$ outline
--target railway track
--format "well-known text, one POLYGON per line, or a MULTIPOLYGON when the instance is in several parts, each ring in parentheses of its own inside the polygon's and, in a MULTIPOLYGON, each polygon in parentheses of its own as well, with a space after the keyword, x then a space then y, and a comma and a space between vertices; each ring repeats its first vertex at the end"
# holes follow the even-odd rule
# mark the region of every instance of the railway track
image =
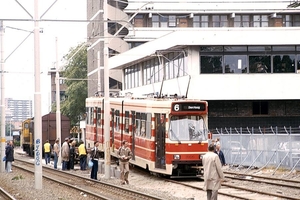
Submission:
POLYGON ((9 194, 9 192, 8 192, 2 188, 0 186, 0 199, 3 200, 16 200, 14 197, 9 194))
POLYGON ((298 180, 280 178, 255 175, 245 175, 240 173, 230 172, 224 172, 226 181, 225 183, 222 183, 222 185, 230 188, 234 188, 238 190, 244 190, 264 195, 268 195, 272 197, 278 197, 283 199, 300 200, 300 191, 299 193, 300 185, 300 181, 298 180))
MULTIPOLYGON (((65 187, 74 189, 84 195, 88 197, 88 199, 98 199, 109 200, 113 199, 124 200, 163 200, 160 198, 155 196, 142 193, 130 189, 125 187, 121 187, 117 185, 114 185, 107 183, 91 179, 68 172, 57 170, 47 167, 43 167, 43 178, 47 179, 65 186, 65 187)), ((34 173, 34 165, 30 162, 18 159, 15 159, 14 163, 14 167, 20 170, 24 170, 31 173, 34 173)))
MULTIPOLYGON (((238 173, 230 172, 224 172, 225 176, 225 180, 222 184, 222 188, 219 190, 219 194, 236 199, 245 199, 249 200, 251 199, 256 200, 258 199, 263 200, 267 200, 275 198, 277 199, 292 200, 300 200, 300 181, 296 180, 285 179, 270 177, 259 176, 255 175, 251 176, 245 176, 238 173)), ((179 181, 170 179, 166 179, 166 181, 186 186, 187 187, 200 190, 203 190, 203 181, 194 183, 196 181, 186 180, 187 181, 181 180, 179 181)))

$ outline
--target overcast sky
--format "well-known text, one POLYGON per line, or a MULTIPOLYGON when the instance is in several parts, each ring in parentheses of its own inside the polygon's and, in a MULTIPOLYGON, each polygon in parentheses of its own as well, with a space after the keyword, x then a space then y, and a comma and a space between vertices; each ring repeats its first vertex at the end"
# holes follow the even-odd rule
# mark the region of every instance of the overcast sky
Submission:
MULTIPOLYGON (((3 46, 5 63, 5 71, 9 71, 5 75, 5 98, 32 100, 34 99, 34 35, 29 32, 33 30, 34 26, 34 22, 25 22, 20 20, 14 21, 4 19, 31 19, 32 15, 34 18, 34 0, 0 0, 0 20, 4 20, 3 22, 5 30, 3 46), (19 2, 25 9, 25 10, 17 3, 19 2)), ((42 115, 47 114, 50 109, 50 76, 47 75, 50 68, 55 66, 56 58, 56 37, 58 40, 58 50, 59 66, 63 65, 60 61, 69 51, 70 48, 75 47, 79 44, 86 41, 86 23, 82 22, 40 22, 39 25, 42 32, 40 35, 40 61, 41 81, 42 103, 42 115)), ((39 16, 46 13, 41 19, 66 20, 73 20, 77 19, 86 20, 86 0, 59 0, 46 12, 46 11, 56 0, 39 0, 39 16)))

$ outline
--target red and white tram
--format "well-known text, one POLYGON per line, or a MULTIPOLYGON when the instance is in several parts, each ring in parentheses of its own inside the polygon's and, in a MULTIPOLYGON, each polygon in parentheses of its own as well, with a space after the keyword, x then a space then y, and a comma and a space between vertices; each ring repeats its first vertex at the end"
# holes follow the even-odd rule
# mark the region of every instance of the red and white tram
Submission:
POLYGON ((86 142, 87 147, 92 147, 95 140, 100 142, 100 149, 104 152, 104 123, 110 123, 110 145, 111 155, 116 157, 116 151, 120 146, 122 140, 127 140, 132 150, 133 156, 131 164, 139 166, 148 170, 153 173, 167 175, 173 177, 183 177, 200 176, 203 174, 202 161, 202 157, 207 151, 208 145, 208 141, 211 137, 208 130, 208 103, 205 101, 182 99, 167 99, 159 98, 145 99, 123 98, 110 98, 110 116, 104 116, 104 98, 96 97, 86 98, 86 105, 88 114, 88 118, 86 128, 86 142))

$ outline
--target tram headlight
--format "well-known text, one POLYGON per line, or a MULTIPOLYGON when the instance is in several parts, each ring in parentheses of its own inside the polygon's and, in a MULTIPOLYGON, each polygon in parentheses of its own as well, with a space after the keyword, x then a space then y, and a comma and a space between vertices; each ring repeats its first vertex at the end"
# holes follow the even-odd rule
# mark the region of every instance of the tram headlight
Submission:
POLYGON ((174 155, 173 159, 174 157, 174 160, 179 160, 180 159, 180 155, 174 155))
POLYGON ((200 161, 201 160, 203 159, 203 155, 201 153, 199 156, 200 161))

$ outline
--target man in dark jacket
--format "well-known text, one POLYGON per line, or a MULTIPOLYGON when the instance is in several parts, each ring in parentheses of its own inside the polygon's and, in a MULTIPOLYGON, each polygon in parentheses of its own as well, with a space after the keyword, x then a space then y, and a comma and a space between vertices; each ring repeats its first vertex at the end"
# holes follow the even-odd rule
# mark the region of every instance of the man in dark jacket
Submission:
POLYGON ((12 172, 12 163, 14 160, 14 154, 13 143, 14 142, 10 141, 8 146, 6 148, 5 152, 7 165, 6 170, 8 173, 11 172, 12 172))
POLYGON ((215 153, 218 154, 219 157, 222 165, 223 166, 227 165, 226 164, 224 155, 220 148, 220 144, 217 144, 216 147, 215 153))

